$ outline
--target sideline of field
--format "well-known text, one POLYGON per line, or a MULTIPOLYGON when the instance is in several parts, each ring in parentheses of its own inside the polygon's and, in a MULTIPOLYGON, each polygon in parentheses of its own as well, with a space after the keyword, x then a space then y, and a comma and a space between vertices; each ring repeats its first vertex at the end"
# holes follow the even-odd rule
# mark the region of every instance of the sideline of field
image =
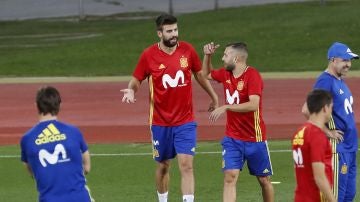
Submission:
MULTIPOLYGON (((101 76, 97 77, 20 77, 0 78, 0 84, 24 83, 59 83, 82 82, 124 82, 130 80, 131 76, 101 76)), ((264 79, 286 79, 315 78, 322 72, 316 71, 310 71, 306 72, 267 72, 261 73, 264 79)), ((360 77, 360 70, 351 70, 346 77, 353 77, 357 78, 360 77)))

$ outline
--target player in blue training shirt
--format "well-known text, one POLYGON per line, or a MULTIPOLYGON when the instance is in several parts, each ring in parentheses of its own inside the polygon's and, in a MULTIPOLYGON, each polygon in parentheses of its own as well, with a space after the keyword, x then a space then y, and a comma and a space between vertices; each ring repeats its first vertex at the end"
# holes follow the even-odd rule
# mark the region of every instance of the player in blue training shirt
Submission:
POLYGON ((333 158, 332 162, 334 174, 334 186, 333 191, 335 196, 339 202, 353 201, 356 193, 356 154, 358 147, 358 138, 354 113, 352 108, 354 99, 350 90, 346 84, 343 78, 347 73, 351 67, 351 60, 356 59, 360 59, 358 55, 353 53, 347 45, 337 42, 336 42, 328 49, 328 57, 329 63, 327 69, 318 77, 313 89, 323 89, 331 93, 333 100, 333 107, 331 119, 327 125, 330 130, 326 132, 330 138, 333 152, 333 158), (340 133, 344 136, 339 136, 340 133))
POLYGON ((90 171, 90 155, 87 146, 79 129, 71 125, 63 123, 57 120, 57 115, 60 109, 61 98, 59 92, 53 87, 43 87, 37 92, 36 101, 39 117, 39 122, 22 137, 21 142, 21 159, 26 166, 31 176, 35 178, 40 202, 88 202, 93 201, 86 185, 86 180, 84 175, 90 171))

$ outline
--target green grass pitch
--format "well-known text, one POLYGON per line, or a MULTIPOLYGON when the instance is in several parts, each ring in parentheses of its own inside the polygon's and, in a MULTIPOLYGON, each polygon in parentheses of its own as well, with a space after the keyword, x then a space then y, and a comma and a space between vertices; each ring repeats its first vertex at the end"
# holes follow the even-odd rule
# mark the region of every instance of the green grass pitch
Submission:
MULTIPOLYGON (((123 201, 141 202, 148 201, 157 201, 154 179, 154 174, 155 164, 151 157, 151 148, 150 144, 93 144, 88 147, 92 155, 92 168, 91 173, 86 177, 93 196, 98 201, 114 202, 123 201)), ((196 181, 196 192, 195 197, 197 201, 216 202, 221 201, 222 197, 222 185, 223 175, 221 171, 221 148, 219 142, 199 142, 197 150, 198 154, 195 157, 194 165, 196 181)), ((29 177, 18 156, 14 157, 13 155, 19 155, 19 146, 0 146, 0 171, 1 175, 0 192, 0 198, 10 202, 37 201, 37 194, 34 181, 29 177)), ((290 140, 286 141, 269 141, 269 146, 274 174, 271 181, 281 182, 278 184, 274 184, 276 199, 279 202, 287 202, 293 200, 293 193, 295 186, 295 182, 292 157, 290 150, 290 140)), ((249 175, 246 167, 240 175, 237 187, 238 201, 262 201, 261 190, 255 177, 249 175)), ((179 201, 181 198, 179 174, 176 161, 172 162, 171 173, 169 201, 179 201)), ((360 200, 358 196, 355 201, 360 200)))

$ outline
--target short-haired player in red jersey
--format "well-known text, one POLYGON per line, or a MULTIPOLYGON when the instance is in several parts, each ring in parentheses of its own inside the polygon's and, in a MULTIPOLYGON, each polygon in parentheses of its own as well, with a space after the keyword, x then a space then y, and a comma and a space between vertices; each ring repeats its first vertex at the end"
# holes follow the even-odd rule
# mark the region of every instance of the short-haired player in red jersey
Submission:
POLYGON ((211 111, 218 106, 218 99, 208 80, 202 76, 201 69, 201 61, 194 49, 189 43, 182 41, 178 41, 178 31, 177 20, 173 15, 163 14, 156 18, 157 34, 161 41, 145 49, 141 55, 127 89, 122 90, 124 93, 123 102, 134 103, 135 101, 134 93, 139 89, 141 81, 148 79, 150 91, 150 113, 149 120, 151 128, 153 148, 153 156, 158 164, 156 171, 156 183, 158 194, 159 202, 166 202, 168 197, 168 192, 170 160, 177 156, 179 168, 181 175, 181 189, 183 196, 183 201, 190 202, 194 201, 193 155, 195 154, 196 140, 196 125, 194 118, 192 99, 192 75, 210 96, 212 100, 209 110, 211 111))
POLYGON ((332 185, 333 183, 331 158, 332 160, 332 150, 328 139, 324 131, 325 125, 330 119, 332 112, 333 103, 331 94, 324 90, 317 89, 310 92, 307 97, 307 104, 309 115, 308 121, 297 131, 293 137, 292 144, 293 155, 295 167, 296 178, 297 184, 295 192, 295 202, 319 202, 323 201, 332 202, 336 201, 335 197, 332 192, 332 185))
POLYGON ((215 51, 219 46, 212 43, 204 45, 203 73, 209 78, 223 84, 225 97, 225 105, 218 108, 213 111, 210 116, 210 121, 216 121, 220 115, 226 112, 227 116, 226 131, 226 135, 222 141, 223 154, 224 187, 223 196, 223 202, 236 202, 236 183, 240 173, 246 161, 251 175, 256 176, 262 189, 263 200, 269 202, 274 201, 274 191, 270 179, 272 173, 272 169, 269 152, 266 140, 265 127, 262 117, 262 99, 263 81, 258 71, 253 67, 247 65, 248 50, 245 43, 240 42, 227 45, 222 58, 224 63, 224 67, 217 70, 212 70, 211 57, 215 51))

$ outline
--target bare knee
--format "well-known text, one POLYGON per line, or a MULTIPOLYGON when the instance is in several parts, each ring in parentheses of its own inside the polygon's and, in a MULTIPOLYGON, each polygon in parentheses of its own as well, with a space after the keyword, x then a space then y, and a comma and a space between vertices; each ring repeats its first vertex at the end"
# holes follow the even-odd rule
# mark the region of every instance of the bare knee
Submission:
POLYGON ((235 185, 237 181, 238 175, 238 171, 225 171, 224 174, 224 184, 227 185, 235 185))
POLYGON ((272 187, 271 180, 270 182, 270 177, 268 176, 263 176, 261 177, 257 177, 258 179, 258 181, 261 187, 264 188, 272 187))
POLYGON ((170 167, 170 161, 162 161, 164 162, 159 162, 157 168, 157 172, 158 174, 163 176, 169 173, 170 167))
POLYGON ((186 155, 188 156, 179 155, 178 157, 179 169, 181 173, 193 173, 193 160, 192 156, 186 155))

